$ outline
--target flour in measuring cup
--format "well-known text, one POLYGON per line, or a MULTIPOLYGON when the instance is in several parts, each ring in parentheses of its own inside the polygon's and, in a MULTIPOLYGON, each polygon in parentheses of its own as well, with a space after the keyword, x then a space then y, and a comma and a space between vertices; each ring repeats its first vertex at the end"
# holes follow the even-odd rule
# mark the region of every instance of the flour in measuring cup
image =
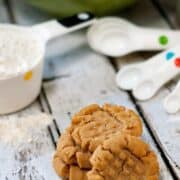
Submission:
POLYGON ((12 25, 1 25, 0 28, 0 79, 4 79, 12 77, 18 74, 24 73, 32 68, 41 60, 43 53, 43 48, 41 42, 26 28, 16 27, 12 25))

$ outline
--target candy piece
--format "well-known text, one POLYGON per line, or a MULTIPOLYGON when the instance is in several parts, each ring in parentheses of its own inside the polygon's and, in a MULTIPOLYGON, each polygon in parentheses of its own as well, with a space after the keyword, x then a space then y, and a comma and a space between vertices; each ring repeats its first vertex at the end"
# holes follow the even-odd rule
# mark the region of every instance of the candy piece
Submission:
POLYGON ((173 56, 174 58, 175 53, 173 52, 168 52, 166 55, 166 60, 168 60, 172 59, 173 56))
POLYGON ((29 72, 26 72, 24 76, 24 80, 28 81, 29 80, 32 78, 33 72, 31 71, 27 71, 29 72))
POLYGON ((168 37, 164 35, 163 35, 159 37, 159 43, 162 45, 166 45, 168 42, 168 37))
POLYGON ((175 59, 175 63, 176 67, 180 68, 180 57, 179 57, 175 59))

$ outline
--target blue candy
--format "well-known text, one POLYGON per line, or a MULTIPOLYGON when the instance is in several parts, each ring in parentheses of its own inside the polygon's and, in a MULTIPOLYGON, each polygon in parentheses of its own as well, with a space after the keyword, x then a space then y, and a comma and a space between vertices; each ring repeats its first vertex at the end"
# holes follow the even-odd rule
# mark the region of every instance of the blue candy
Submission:
POLYGON ((175 53, 173 52, 168 52, 166 55, 166 60, 170 60, 173 56, 174 58, 175 53))

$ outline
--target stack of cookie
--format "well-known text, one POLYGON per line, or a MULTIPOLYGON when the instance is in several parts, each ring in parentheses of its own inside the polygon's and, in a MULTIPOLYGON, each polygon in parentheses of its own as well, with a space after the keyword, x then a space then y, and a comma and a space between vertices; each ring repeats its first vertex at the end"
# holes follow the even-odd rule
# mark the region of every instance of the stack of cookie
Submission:
POLYGON ((147 180, 157 180, 159 175, 159 167, 156 155, 145 142, 140 139, 142 132, 142 125, 139 116, 134 112, 124 107, 107 104, 101 107, 95 104, 93 104, 84 108, 73 117, 71 124, 62 135, 59 140, 56 152, 53 160, 53 164, 57 174, 65 179, 74 180, 147 180))

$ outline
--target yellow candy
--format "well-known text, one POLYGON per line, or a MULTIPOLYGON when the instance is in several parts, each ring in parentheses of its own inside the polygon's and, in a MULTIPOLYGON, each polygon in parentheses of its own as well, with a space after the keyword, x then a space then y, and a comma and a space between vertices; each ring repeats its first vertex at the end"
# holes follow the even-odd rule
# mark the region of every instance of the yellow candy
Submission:
POLYGON ((28 81, 29 80, 32 78, 33 72, 31 71, 27 71, 29 72, 26 72, 24 76, 24 80, 28 81))

